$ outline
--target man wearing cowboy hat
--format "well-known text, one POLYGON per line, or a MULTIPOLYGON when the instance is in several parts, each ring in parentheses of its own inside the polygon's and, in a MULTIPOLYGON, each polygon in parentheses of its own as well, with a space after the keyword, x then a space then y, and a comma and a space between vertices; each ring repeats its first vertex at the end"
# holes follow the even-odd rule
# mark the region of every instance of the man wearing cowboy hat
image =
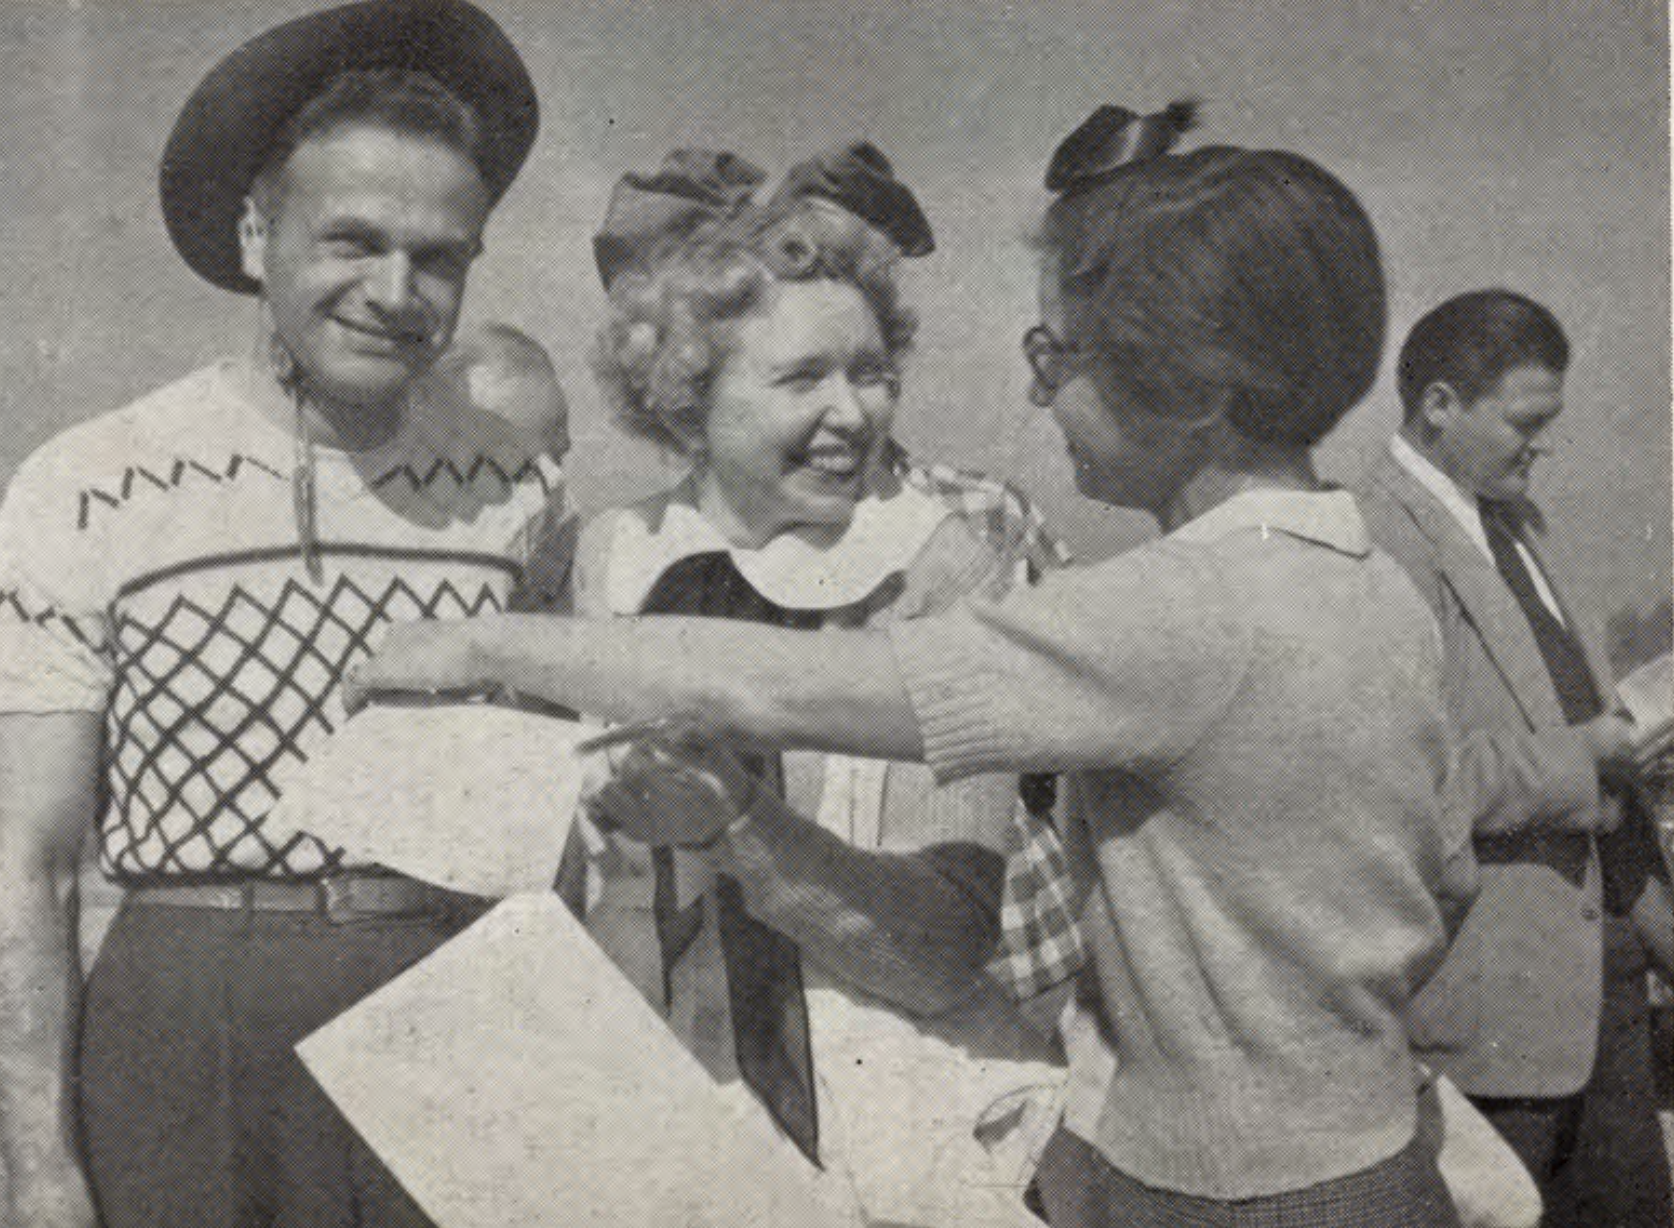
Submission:
POLYGON ((293 1044, 457 932, 481 904, 363 864, 274 815, 276 772, 308 756, 343 718, 338 684, 391 621, 502 608, 519 574, 533 522, 558 504, 553 467, 497 446, 469 463, 439 461, 409 386, 449 342, 488 215, 519 170, 536 134, 536 100, 526 68, 498 25, 464 0, 365 0, 277 26, 226 57, 189 98, 162 157, 161 200, 172 239, 189 266, 217 287, 256 298, 262 324, 253 356, 218 363, 51 441, 20 469, 0 510, 0 1170, 6 1177, 4 1223, 74 1228, 99 1214, 108 1226, 425 1224, 425 1218, 300 1067, 293 1044), (61 899, 85 833, 96 824, 101 868, 126 894, 75 1015, 71 912, 61 899))

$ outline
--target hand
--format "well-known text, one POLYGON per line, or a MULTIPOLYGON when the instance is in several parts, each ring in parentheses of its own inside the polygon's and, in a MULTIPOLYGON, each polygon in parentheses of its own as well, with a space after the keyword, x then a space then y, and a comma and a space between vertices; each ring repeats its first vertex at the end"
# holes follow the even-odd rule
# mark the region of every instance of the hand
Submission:
POLYGON ((34 1164, 17 1164, 19 1170, 9 1174, 1 1224, 6 1228, 94 1228, 97 1222, 86 1183, 79 1167, 64 1146, 55 1143, 49 1154, 39 1156, 34 1164))
POLYGON ((353 714, 381 693, 433 694, 448 691, 471 692, 481 687, 469 622, 465 620, 424 620, 393 624, 373 656, 350 669, 345 675, 342 693, 345 709, 353 714))
POLYGON ((1625 788, 1632 781, 1635 769, 1636 727, 1618 714, 1607 712, 1584 724, 1581 729, 1603 779, 1619 788, 1625 788))
POLYGON ((731 752, 689 727, 644 738, 613 758, 611 779, 587 800, 590 812, 602 825, 651 846, 703 847, 711 844, 748 811, 754 800, 758 783, 731 752))
POLYGON ((1602 768, 1610 764, 1631 763, 1634 755, 1635 739, 1635 726, 1617 713, 1607 712, 1585 723, 1581 728, 1595 759, 1602 768))

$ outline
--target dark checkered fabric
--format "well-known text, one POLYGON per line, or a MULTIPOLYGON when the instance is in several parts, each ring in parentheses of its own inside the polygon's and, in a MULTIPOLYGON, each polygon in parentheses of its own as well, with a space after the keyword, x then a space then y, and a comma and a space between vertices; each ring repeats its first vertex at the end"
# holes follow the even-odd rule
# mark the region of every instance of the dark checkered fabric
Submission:
POLYGON ((1067 565, 1072 560, 1068 549, 1048 532, 1041 514, 1022 493, 1008 483, 951 466, 922 462, 895 445, 889 461, 895 473, 907 484, 952 506, 963 519, 977 529, 1021 582, 1034 583, 1048 571, 1067 565))
POLYGON ((1430 1150, 1418 1139, 1394 1156, 1360 1172, 1295 1191, 1235 1201, 1216 1200, 1147 1186, 1113 1167, 1095 1148, 1062 1128, 1045 1148, 1036 1179, 1036 1190, 1052 1228, 1294 1228, 1458 1228, 1458 1217, 1430 1150))
MULTIPOLYGON (((1063 846, 1052 814, 1057 784, 1051 776, 1031 776, 1024 778, 1008 839, 1008 858, 1002 898, 999 954, 989 963, 989 974, 1012 996, 1021 1002, 1041 994, 1073 976, 1088 958, 1074 907, 1075 892, 1063 846)), ((1048 532, 1040 512, 1011 484, 949 466, 919 462, 897 446, 890 460, 895 472, 906 484, 947 503, 994 548, 1011 583, 1031 583, 1072 561, 1069 551, 1048 532)))
POLYGON ((1022 781, 1010 836, 1001 906, 999 954, 989 964, 988 973, 1017 1001, 1026 1001, 1070 979, 1088 960, 1087 950, 1077 918, 1076 891, 1053 813, 1057 782, 1050 776, 1027 776, 1022 781))

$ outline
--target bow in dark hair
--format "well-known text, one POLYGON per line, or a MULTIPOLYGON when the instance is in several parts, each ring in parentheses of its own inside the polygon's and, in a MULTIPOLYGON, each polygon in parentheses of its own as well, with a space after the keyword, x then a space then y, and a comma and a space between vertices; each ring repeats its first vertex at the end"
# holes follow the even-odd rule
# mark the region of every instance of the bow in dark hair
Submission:
POLYGON ((1045 180, 1046 188, 1058 194, 1086 188, 1106 179, 1124 167, 1166 154, 1183 134, 1196 126, 1199 104, 1190 98, 1173 102, 1159 112, 1143 116, 1113 104, 1100 107, 1058 145, 1050 161, 1045 180))
MULTIPOLYGON (((753 194, 767 176, 758 167, 730 152, 682 149, 670 152, 656 173, 624 175, 615 186, 605 220, 594 240, 595 259, 606 290, 625 271, 642 263, 654 248, 692 234, 702 223, 735 217, 754 205, 753 194)), ((802 199, 825 199, 880 231, 907 257, 926 255, 935 248, 930 224, 911 191, 895 177, 889 160, 872 144, 863 142, 826 152, 792 167, 764 209, 764 219, 780 214, 802 199)))

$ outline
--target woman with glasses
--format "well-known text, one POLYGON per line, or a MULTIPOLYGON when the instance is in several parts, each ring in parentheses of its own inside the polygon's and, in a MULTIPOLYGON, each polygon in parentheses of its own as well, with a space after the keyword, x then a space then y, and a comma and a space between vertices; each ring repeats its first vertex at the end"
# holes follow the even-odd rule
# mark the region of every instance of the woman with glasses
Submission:
MULTIPOLYGON (((1043 1157, 1037 1183, 1054 1226, 1217 1224, 1439 1228, 1457 1220, 1419 1121, 1419 1078, 1401 1024, 1408 997, 1443 952, 1443 870, 1466 836, 1446 823, 1439 798, 1445 764, 1437 634, 1423 602, 1394 562, 1372 549, 1353 499, 1318 480, 1310 450, 1373 385, 1385 328, 1385 288, 1374 229, 1352 192, 1322 168, 1292 153, 1214 146, 1174 153, 1189 106, 1146 117, 1110 106, 1093 114, 1055 153, 1046 181, 1055 196, 1042 225, 1042 324, 1025 339, 1039 401, 1051 405, 1087 496, 1154 514, 1166 532, 1158 542, 994 600, 969 597, 947 612, 877 630, 819 635, 672 619, 613 624, 508 618, 402 631, 368 676, 395 685, 498 681, 619 720, 673 713, 763 742, 929 762, 943 780, 994 770, 1064 772, 1060 809, 1089 965, 1082 1013, 1095 1021, 1098 1042, 1073 1054, 1065 1120, 1043 1157)), ((659 749, 734 802, 747 829, 751 790, 715 757, 659 749)))

